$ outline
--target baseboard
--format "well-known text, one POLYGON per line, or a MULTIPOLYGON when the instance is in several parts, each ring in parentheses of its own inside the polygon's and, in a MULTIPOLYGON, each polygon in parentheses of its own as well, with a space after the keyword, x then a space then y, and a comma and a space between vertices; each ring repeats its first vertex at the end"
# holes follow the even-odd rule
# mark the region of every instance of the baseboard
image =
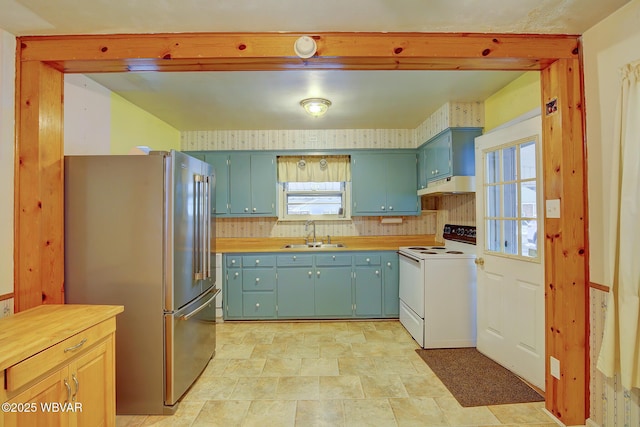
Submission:
POLYGON ((601 426, 594 421, 589 418, 589 419, 586 420, 586 426, 589 427, 599 427, 601 426))
MULTIPOLYGON (((555 416, 545 408, 542 408, 543 412, 547 414, 550 418, 552 418, 554 422, 560 426, 565 427, 569 427, 561 421, 555 416)), ((585 427, 584 423, 581 425, 573 425, 570 427, 585 427)), ((593 424, 589 427, 600 427, 596 425, 598 424, 593 424)), ((589 426, 589 420, 587 420, 587 424, 585 425, 589 426)))

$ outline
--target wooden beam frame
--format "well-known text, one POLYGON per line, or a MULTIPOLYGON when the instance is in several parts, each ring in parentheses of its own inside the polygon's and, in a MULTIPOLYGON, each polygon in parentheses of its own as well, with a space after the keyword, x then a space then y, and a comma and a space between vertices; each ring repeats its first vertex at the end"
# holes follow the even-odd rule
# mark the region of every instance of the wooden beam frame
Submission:
POLYGON ((148 71, 280 70, 299 69, 384 70, 537 70, 542 72, 542 103, 556 100, 557 109, 543 113, 544 200, 559 199, 561 204, 561 218, 545 218, 546 356, 546 408, 566 425, 583 424, 588 415, 588 246, 586 228, 587 219, 583 96, 578 37, 561 35, 378 33, 312 33, 319 49, 314 57, 304 60, 293 54, 293 43, 302 33, 203 33, 199 34, 163 34, 19 37, 17 45, 16 177, 15 282, 16 312, 39 304, 63 302, 64 270, 62 110, 64 73, 148 71), (561 364, 560 380, 549 374, 549 357, 558 358, 561 364))

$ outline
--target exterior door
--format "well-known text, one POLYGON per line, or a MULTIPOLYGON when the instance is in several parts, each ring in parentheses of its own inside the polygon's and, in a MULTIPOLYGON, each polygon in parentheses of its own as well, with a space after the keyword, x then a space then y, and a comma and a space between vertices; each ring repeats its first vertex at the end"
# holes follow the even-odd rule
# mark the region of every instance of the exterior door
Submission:
POLYGON ((544 287, 544 257, 537 236, 543 236, 541 210, 542 197, 541 132, 541 117, 537 116, 509 127, 480 136, 475 139, 476 162, 477 282, 478 287, 477 332, 477 346, 478 350, 539 388, 544 389, 545 380, 544 287))

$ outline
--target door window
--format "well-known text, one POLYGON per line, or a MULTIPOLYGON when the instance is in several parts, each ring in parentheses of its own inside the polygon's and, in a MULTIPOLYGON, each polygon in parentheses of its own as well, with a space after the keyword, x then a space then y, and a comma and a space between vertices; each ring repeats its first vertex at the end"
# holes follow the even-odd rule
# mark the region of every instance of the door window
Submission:
POLYGON ((538 213, 538 137, 530 137, 484 152, 484 174, 485 180, 483 187, 485 202, 484 222, 486 226, 486 251, 501 255, 540 261, 537 235, 538 213))

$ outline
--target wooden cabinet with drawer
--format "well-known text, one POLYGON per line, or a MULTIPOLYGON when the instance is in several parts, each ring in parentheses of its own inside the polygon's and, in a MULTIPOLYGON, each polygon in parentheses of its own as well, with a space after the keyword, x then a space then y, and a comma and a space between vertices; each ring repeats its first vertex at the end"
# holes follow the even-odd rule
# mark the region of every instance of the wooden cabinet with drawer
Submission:
POLYGON ((0 426, 50 425, 55 426, 102 426, 115 424, 115 315, 123 310, 120 306, 51 305, 37 307, 0 321, 0 346, 5 350, 0 358, 0 367, 5 380, 0 399, 4 403, 0 418, 0 426))

